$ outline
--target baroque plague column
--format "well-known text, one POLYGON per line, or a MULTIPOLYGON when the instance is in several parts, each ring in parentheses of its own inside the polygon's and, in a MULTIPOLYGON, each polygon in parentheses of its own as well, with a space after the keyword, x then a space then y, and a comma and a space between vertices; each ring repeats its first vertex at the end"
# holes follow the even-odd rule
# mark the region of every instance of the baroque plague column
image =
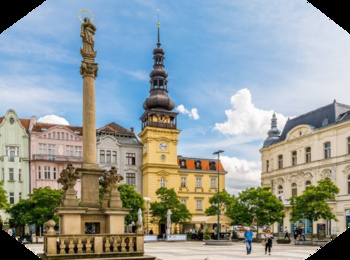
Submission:
POLYGON ((136 233, 124 234, 124 218, 131 210, 122 208, 122 203, 118 189, 119 183, 123 177, 119 174, 114 166, 109 171, 101 170, 96 162, 96 127, 95 104, 95 78, 97 76, 98 64, 94 61, 97 53, 94 49, 94 35, 97 27, 87 17, 82 22, 80 35, 83 41, 83 48, 79 50, 83 58, 80 70, 83 80, 83 167, 75 169, 70 163, 61 173, 58 182, 62 184, 64 192, 61 204, 55 211, 59 218, 59 236, 54 231, 55 222, 51 220, 45 223, 44 255, 42 255, 42 259, 99 259, 108 257, 108 259, 155 259, 154 257, 144 256, 144 251, 142 223, 138 220, 136 233), (81 201, 79 204, 74 188, 76 181, 81 178, 81 201), (104 192, 102 203, 99 202, 99 194, 100 184, 104 192))

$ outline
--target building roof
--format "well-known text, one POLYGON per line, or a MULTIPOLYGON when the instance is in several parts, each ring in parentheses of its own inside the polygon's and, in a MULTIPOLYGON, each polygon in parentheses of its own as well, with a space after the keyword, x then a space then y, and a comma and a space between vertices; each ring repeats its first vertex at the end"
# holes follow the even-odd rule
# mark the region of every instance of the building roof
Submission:
POLYGON ((74 132, 76 134, 82 136, 83 134, 83 127, 73 126, 67 125, 53 124, 43 123, 37 122, 33 127, 32 131, 35 132, 43 132, 47 130, 52 127, 58 126, 62 126, 67 128, 74 132))
POLYGON ((326 127, 349 120, 350 120, 350 106, 343 104, 339 103, 334 100, 334 102, 328 105, 319 108, 291 119, 288 119, 280 136, 271 142, 270 141, 265 147, 265 143, 263 149, 275 143, 285 140, 288 133, 290 131, 297 126, 302 125, 309 125, 313 129, 318 129, 326 127))
POLYGON ((98 129, 97 131, 101 131, 112 132, 126 135, 130 135, 134 136, 135 135, 133 131, 130 131, 119 125, 113 122, 110 123, 98 129))
MULTIPOLYGON (((186 162, 186 169, 189 170, 194 170, 201 171, 199 170, 205 171, 217 171, 217 165, 218 164, 217 159, 211 159, 195 158, 183 157, 179 155, 177 159, 178 165, 182 166, 181 165, 181 160, 185 160, 186 162), (214 162, 215 164, 215 168, 216 170, 211 170, 209 164, 210 162, 214 162), (197 169, 194 162, 200 161, 201 165, 201 169, 197 169)), ((220 161, 219 166, 219 171, 222 172, 226 172, 221 163, 220 161)))
MULTIPOLYGON (((28 134, 30 122, 30 119, 20 119, 19 117, 19 120, 21 124, 25 129, 25 130, 28 134)), ((1 124, 4 118, 5 117, 0 117, 0 124, 1 124)))

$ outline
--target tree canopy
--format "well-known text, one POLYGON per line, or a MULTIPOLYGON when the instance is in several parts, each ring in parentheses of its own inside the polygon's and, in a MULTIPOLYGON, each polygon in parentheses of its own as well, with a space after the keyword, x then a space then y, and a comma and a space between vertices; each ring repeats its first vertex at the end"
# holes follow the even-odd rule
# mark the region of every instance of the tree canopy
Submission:
MULTIPOLYGON (((313 222, 320 219, 329 220, 333 219, 337 221, 336 216, 332 212, 330 207, 326 201, 335 199, 335 195, 339 193, 339 189, 332 181, 328 179, 318 181, 318 186, 311 185, 305 190, 304 190, 300 196, 294 196, 290 199, 290 203, 292 207, 290 218, 291 222, 295 222, 301 219, 308 219, 311 223, 311 232, 313 235, 313 222)), ((313 237, 311 237, 311 243, 313 243, 313 237)))
POLYGON ((6 195, 7 193, 5 189, 3 187, 3 182, 0 182, 0 209, 4 209, 8 208, 9 204, 8 203, 7 195, 6 195))
POLYGON ((21 199, 18 203, 7 209, 7 211, 11 216, 10 225, 17 226, 27 224, 34 224, 37 226, 41 226, 47 221, 51 219, 55 220, 58 226, 58 217, 54 215, 54 209, 59 206, 63 195, 63 190, 56 190, 49 187, 42 188, 35 188, 32 194, 29 195, 29 199, 21 199))
POLYGON ((243 191, 239 194, 238 199, 239 204, 241 204, 242 208, 246 208, 245 210, 251 218, 252 222, 250 223, 256 223, 257 226, 262 225, 270 225, 276 222, 280 222, 284 216, 284 206, 278 199, 270 190, 270 187, 260 187, 256 188, 250 188, 243 191))
POLYGON ((159 201, 154 202, 150 203, 150 209, 152 213, 152 223, 156 223, 158 224, 162 223, 166 223, 167 219, 167 212, 169 208, 172 213, 171 218, 171 222, 175 224, 183 223, 190 219, 191 219, 192 215, 184 204, 182 204, 178 198, 176 193, 173 188, 169 189, 164 187, 160 187, 156 192, 157 197, 158 196, 159 201))
POLYGON ((144 210, 144 201, 142 195, 138 193, 134 187, 130 185, 125 183, 126 184, 121 184, 118 188, 122 202, 122 207, 131 209, 130 213, 125 217, 125 224, 128 225, 132 223, 132 221, 137 222, 138 218, 138 211, 139 207, 143 212, 144 210))

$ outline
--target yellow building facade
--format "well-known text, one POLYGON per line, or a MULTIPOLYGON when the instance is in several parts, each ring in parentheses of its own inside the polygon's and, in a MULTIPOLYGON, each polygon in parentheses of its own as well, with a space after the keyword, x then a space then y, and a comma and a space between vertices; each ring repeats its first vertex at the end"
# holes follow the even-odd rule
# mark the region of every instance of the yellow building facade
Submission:
POLYGON ((313 223, 314 235, 321 231, 328 237, 334 234, 339 235, 350 227, 350 106, 334 102, 333 103, 292 119, 288 120, 281 134, 278 132, 275 114, 273 117, 269 137, 265 140, 264 147, 260 150, 262 162, 262 172, 261 176, 262 186, 271 186, 273 192, 285 204, 285 217, 282 223, 274 223, 273 232, 283 232, 285 225, 291 232, 298 226, 302 227, 306 234, 311 232, 310 222, 303 219, 295 223, 290 222, 291 207, 288 199, 294 195, 300 195, 310 185, 317 185, 317 180, 329 178, 339 187, 340 191, 335 200, 327 201, 338 221, 317 220, 313 223))
MULTIPOLYGON (((175 104, 168 96, 167 73, 164 69, 164 51, 161 47, 158 28, 158 37, 157 48, 153 50, 154 60, 153 70, 150 74, 150 95, 143 103, 144 112, 140 119, 142 123, 142 130, 139 136, 143 145, 143 158, 142 171, 143 175, 142 192, 143 197, 146 198, 146 211, 144 217, 146 225, 145 229, 152 229, 155 234, 164 234, 166 229, 165 223, 161 223, 159 226, 151 223, 150 203, 157 201, 156 191, 161 187, 172 188, 176 191, 181 202, 187 206, 194 218, 185 225, 189 227, 194 227, 196 223, 196 217, 205 216, 204 211, 209 206, 209 198, 213 196, 217 191, 217 162, 213 159, 206 160, 191 158, 178 158, 177 145, 178 145, 180 130, 177 129, 177 117, 178 113, 171 111, 175 108, 175 104), (195 168, 195 161, 203 166, 195 168), (213 167, 209 169, 209 161, 213 167)), ((220 163, 220 190, 223 190, 225 186, 225 175, 226 173, 220 163)), ((180 233, 184 231, 184 227, 181 227, 180 233)))

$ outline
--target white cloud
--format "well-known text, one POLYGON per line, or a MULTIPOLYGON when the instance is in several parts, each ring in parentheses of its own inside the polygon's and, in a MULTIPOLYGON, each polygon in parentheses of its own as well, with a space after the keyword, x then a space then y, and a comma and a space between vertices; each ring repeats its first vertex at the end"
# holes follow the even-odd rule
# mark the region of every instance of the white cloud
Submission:
MULTIPOLYGON (((251 98, 251 94, 249 90, 245 88, 240 90, 234 95, 231 97, 231 101, 232 109, 226 110, 225 113, 227 117, 227 121, 223 123, 216 123, 214 129, 225 135, 239 136, 240 135, 247 135, 253 137, 253 139, 266 139, 268 130, 271 128, 271 120, 273 112, 272 110, 268 111, 256 108, 252 102, 251 98)), ((278 127, 281 132, 283 128, 287 119, 284 115, 276 113, 278 127)))
POLYGON ((200 117, 198 113, 198 112, 197 108, 192 108, 191 111, 190 111, 181 104, 182 105, 180 105, 176 108, 176 112, 177 111, 182 114, 187 115, 191 118, 195 119, 193 120, 198 120, 200 117))
POLYGON ((235 158, 237 157, 220 156, 220 159, 223 166, 227 173, 225 180, 226 184, 226 189, 229 194, 237 196, 239 192, 247 188, 260 186, 261 165, 260 162, 248 161, 243 159, 235 158))
POLYGON ((54 115, 46 115, 42 117, 40 117, 37 121, 37 122, 53 124, 68 125, 69 125, 69 123, 65 118, 54 115))

